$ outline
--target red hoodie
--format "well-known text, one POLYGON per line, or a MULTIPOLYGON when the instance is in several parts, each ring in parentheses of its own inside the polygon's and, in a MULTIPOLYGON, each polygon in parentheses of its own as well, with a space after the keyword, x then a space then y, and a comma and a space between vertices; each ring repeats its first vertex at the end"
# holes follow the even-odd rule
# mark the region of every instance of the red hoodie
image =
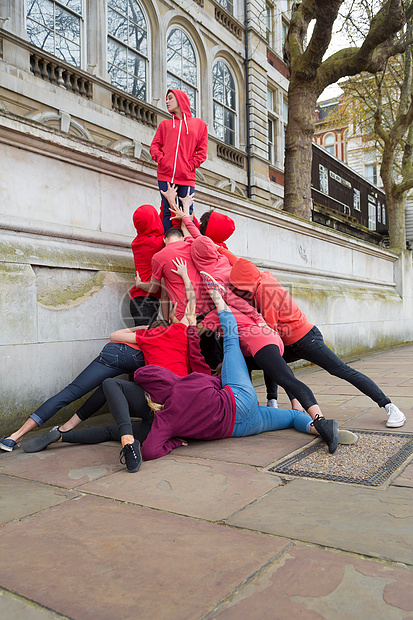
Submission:
POLYGON ((196 169, 206 160, 208 140, 208 129, 204 121, 198 118, 193 118, 190 109, 190 102, 188 96, 180 89, 167 89, 175 95, 182 114, 182 119, 173 114, 173 118, 169 120, 163 120, 158 127, 150 147, 150 153, 154 161, 158 163, 157 174, 157 180, 188 186, 194 186, 196 178, 196 169))
MULTIPOLYGON (((161 250, 164 246, 164 231, 162 222, 155 208, 151 205, 145 204, 136 209, 133 216, 133 222, 137 232, 137 235, 131 244, 134 257, 135 268, 143 282, 148 282, 152 277, 151 262, 153 255, 161 250)), ((130 291, 131 298, 146 296, 149 294, 134 285, 130 291)), ((160 296, 159 294, 151 293, 151 295, 160 296)))
POLYGON ((262 272, 251 262, 246 259, 239 258, 234 265, 229 278, 232 285, 239 289, 248 291, 253 294, 255 303, 269 326, 278 331, 285 345, 294 344, 310 331, 314 325, 310 323, 294 301, 288 292, 270 272, 262 272))
POLYGON ((218 245, 226 249, 228 249, 225 242, 235 231, 235 223, 229 216, 212 210, 205 231, 205 235, 214 241, 218 245))

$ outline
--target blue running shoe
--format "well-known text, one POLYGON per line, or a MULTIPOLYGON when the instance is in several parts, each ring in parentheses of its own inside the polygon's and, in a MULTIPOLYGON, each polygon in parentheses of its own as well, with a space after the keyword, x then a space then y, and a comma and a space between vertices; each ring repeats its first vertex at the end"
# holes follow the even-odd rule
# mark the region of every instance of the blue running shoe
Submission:
POLYGON ((19 444, 18 444, 13 440, 6 436, 4 436, 4 437, 0 439, 0 448, 3 450, 11 452, 15 447, 21 445, 19 444))

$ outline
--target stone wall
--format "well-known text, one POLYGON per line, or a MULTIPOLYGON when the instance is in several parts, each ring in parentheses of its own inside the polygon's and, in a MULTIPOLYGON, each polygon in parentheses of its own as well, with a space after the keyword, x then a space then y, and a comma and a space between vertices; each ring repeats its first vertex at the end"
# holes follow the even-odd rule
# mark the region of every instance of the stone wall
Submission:
MULTIPOLYGON (((160 204, 153 165, 19 118, 8 113, 0 116, 0 242, 1 246, 0 285, 1 312, 0 349, 2 389, 0 416, 4 433, 16 426, 45 399, 65 386, 100 350, 111 332, 128 323, 128 291, 133 281, 133 263, 130 244, 134 231, 131 218, 135 208, 142 203, 160 204)), ((235 201, 234 194, 200 183, 196 192, 196 212, 199 216, 207 209, 216 208, 230 215, 236 221, 236 231, 229 243, 231 250, 256 262, 260 268, 271 269, 290 290, 308 317, 322 329, 328 343, 341 355, 348 356, 413 340, 412 281, 411 253, 400 256, 240 197, 235 201)))

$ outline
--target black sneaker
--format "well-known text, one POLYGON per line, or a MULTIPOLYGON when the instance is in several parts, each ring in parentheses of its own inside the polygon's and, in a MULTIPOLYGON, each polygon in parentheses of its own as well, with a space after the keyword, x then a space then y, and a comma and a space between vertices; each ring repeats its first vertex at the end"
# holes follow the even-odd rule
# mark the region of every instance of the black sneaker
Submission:
POLYGON ((120 464, 126 464, 127 469, 130 473, 134 473, 138 471, 141 465, 142 461, 141 451, 140 446, 140 442, 136 439, 133 444, 126 444, 120 452, 120 464))
POLYGON ((330 453, 332 454, 336 451, 339 441, 338 425, 338 421, 333 419, 333 420, 328 419, 328 420, 323 417, 317 416, 314 420, 312 424, 319 434, 321 438, 325 441, 328 447, 330 453))
POLYGON ((30 440, 24 444, 23 449, 25 452, 32 453, 44 450, 51 444, 59 440, 61 436, 61 432, 58 430, 58 426, 56 426, 49 431, 49 432, 42 436, 34 438, 30 440))

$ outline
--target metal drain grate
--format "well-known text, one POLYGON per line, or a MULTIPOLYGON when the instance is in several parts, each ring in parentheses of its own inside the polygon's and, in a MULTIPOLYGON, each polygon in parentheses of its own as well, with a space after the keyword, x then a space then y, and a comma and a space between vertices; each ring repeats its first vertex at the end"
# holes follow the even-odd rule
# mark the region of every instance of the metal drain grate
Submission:
POLYGON ((288 474, 294 476, 308 477, 369 486, 377 486, 383 483, 413 452, 413 434, 376 431, 363 431, 355 430, 360 440, 352 446, 340 445, 334 454, 330 455, 325 444, 320 442, 303 449, 292 457, 288 457, 272 467, 268 471, 288 474))

